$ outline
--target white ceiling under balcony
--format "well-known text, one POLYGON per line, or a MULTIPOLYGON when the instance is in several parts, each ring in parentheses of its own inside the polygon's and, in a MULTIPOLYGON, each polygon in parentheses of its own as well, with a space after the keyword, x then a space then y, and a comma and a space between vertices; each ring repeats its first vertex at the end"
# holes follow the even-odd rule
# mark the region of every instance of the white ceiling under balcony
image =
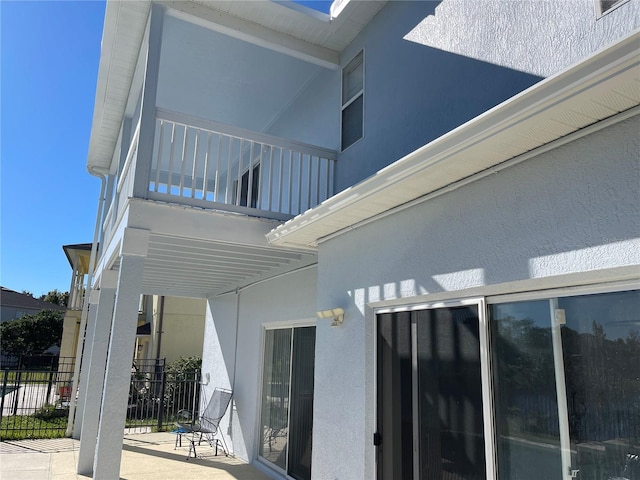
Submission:
POLYGON ((315 263, 315 256, 261 246, 249 245, 239 245, 209 240, 195 239, 152 233, 150 236, 149 249, 145 264, 143 280, 144 292, 174 296, 203 297, 232 290, 274 275, 315 263))
POLYGON ((282 248, 268 245, 265 234, 281 222, 226 212, 207 210, 138 199, 130 199, 119 230, 114 240, 108 242, 107 251, 102 253, 104 263, 96 269, 119 269, 121 249, 126 242, 127 230, 132 229, 143 235, 146 252, 141 293, 182 297, 205 298, 246 286, 256 282, 315 264, 318 260, 314 251, 282 248))

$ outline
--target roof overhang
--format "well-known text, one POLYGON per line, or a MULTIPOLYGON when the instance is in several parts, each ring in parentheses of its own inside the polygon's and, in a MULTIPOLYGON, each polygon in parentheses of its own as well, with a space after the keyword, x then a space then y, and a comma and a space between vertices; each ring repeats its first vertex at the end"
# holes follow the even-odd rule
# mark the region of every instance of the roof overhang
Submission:
POLYGON ((551 146, 610 117, 630 116, 640 113, 640 29, 577 64, 537 84, 402 158, 360 183, 341 192, 314 208, 284 223, 266 235, 271 244, 288 247, 311 247, 354 226, 376 218, 382 214, 427 198, 484 172, 489 172, 501 165, 531 156, 546 146, 551 146))
MULTIPOLYGON (((340 61, 340 53, 371 20, 387 2, 380 0, 354 1, 341 1, 341 13, 335 18, 298 6, 294 8, 287 2, 277 2, 269 0, 250 1, 206 0, 160 0, 170 14, 216 31, 329 68, 338 68, 340 61)), ((105 172, 109 169, 118 137, 146 28, 151 1, 107 1, 94 109, 87 164, 89 172, 105 172)))

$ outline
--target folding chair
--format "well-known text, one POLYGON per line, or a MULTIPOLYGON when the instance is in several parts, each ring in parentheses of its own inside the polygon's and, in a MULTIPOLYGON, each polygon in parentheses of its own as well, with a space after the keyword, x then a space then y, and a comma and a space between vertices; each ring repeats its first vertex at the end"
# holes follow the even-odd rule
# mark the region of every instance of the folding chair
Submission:
POLYGON ((187 421, 177 421, 176 440, 174 449, 182 445, 182 436, 187 434, 190 445, 187 461, 191 457, 192 450, 194 458, 196 457, 196 440, 199 446, 204 437, 211 447, 215 447, 215 455, 218 455, 218 445, 222 448, 226 456, 230 455, 223 435, 218 435, 220 422, 229 407, 233 391, 216 387, 204 411, 203 411, 197 419, 192 413, 187 410, 179 410, 178 417, 187 421))

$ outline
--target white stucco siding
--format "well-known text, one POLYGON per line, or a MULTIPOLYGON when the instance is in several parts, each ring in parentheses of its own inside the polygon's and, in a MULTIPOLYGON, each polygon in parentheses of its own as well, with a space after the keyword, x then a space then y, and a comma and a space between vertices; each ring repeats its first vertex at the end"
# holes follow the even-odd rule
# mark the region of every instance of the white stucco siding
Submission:
MULTIPOLYGON (((304 104, 304 117, 296 117, 296 122, 284 120, 274 133, 285 138, 329 148, 337 142, 337 122, 340 106, 324 102, 325 91, 329 86, 322 84, 318 87, 318 79, 327 79, 326 69, 303 61, 208 29, 165 14, 158 85, 157 104, 159 108, 264 133, 286 113, 286 109, 295 104, 304 104)), ((333 77, 331 87, 335 98, 339 93, 339 77, 333 77)))
MULTIPOLYGON (((209 373, 210 381, 204 392, 207 399, 216 386, 229 388, 233 385, 234 367, 237 358, 235 373, 233 423, 231 431, 233 450, 236 456, 248 461, 254 460, 258 452, 258 441, 262 439, 259 427, 261 381, 263 361, 263 332, 265 326, 292 326, 301 322, 308 323, 315 320, 316 311, 316 266, 302 270, 251 286, 239 292, 239 316, 236 318, 238 299, 235 293, 216 297, 208 301, 205 329, 202 375, 209 373), (238 320, 237 357, 235 351, 236 319, 238 320)), ((228 433, 228 425, 223 425, 223 432, 228 433)))
POLYGON ((340 102, 341 72, 337 70, 321 70, 309 82, 296 98, 290 103, 268 128, 266 133, 283 138, 292 138, 304 143, 332 149, 337 151, 340 147, 340 102))
POLYGON ((618 38, 640 26, 640 4, 630 0, 601 17, 597 14, 597 0, 538 0, 483 2, 470 2, 466 0, 445 0, 438 3, 433 14, 426 17, 405 36, 406 40, 494 64, 544 77, 549 76, 584 58, 618 38), (492 28, 486 28, 489 21, 492 28))
POLYGON ((569 274, 581 275, 597 279, 601 271, 625 267, 640 272, 640 140, 637 134, 640 118, 635 117, 426 202, 380 219, 319 245, 318 308, 343 307, 346 312, 344 325, 334 329, 319 321, 316 348, 316 388, 313 462, 313 479, 375 479, 374 449, 371 437, 374 431, 374 317, 367 305, 373 302, 426 295, 453 292, 475 287, 479 295, 490 289, 508 291, 515 282, 569 274))
POLYGON ((364 48, 364 138, 340 154, 336 170, 336 191, 340 191, 372 175, 384 167, 545 78, 567 67, 640 27, 640 2, 630 1, 597 20, 595 0, 525 1, 497 1, 444 0, 439 2, 389 2, 342 54, 343 67, 364 48))

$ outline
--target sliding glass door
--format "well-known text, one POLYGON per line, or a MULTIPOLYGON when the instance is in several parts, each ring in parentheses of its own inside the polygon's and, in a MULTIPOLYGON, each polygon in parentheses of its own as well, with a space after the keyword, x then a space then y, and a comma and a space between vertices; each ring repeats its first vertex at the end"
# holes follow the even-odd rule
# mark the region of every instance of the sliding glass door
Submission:
POLYGON ((465 480, 470 479, 529 480, 640 480, 640 290, 596 294, 546 297, 529 294, 487 298, 488 325, 483 321, 485 304, 481 303, 377 314, 377 416, 376 435, 378 480, 465 480))
POLYGON ((561 297, 542 300, 496 303, 490 306, 495 390, 498 472, 500 479, 527 480, 576 478, 580 480, 640 480, 640 290, 599 294, 561 297))
POLYGON ((402 480, 423 479, 480 480, 486 478, 484 423, 485 396, 483 396, 482 381, 485 360, 481 359, 481 332, 479 318, 479 305, 461 305, 449 307, 381 314, 377 315, 378 337, 377 346, 378 356, 377 398, 378 408, 377 432, 378 454, 378 480, 402 480))
POLYGON ((302 480, 311 479, 311 449, 313 412, 315 341, 315 327, 304 327, 266 330, 265 335, 265 344, 261 414, 262 440, 259 450, 259 455, 294 478, 302 480))

